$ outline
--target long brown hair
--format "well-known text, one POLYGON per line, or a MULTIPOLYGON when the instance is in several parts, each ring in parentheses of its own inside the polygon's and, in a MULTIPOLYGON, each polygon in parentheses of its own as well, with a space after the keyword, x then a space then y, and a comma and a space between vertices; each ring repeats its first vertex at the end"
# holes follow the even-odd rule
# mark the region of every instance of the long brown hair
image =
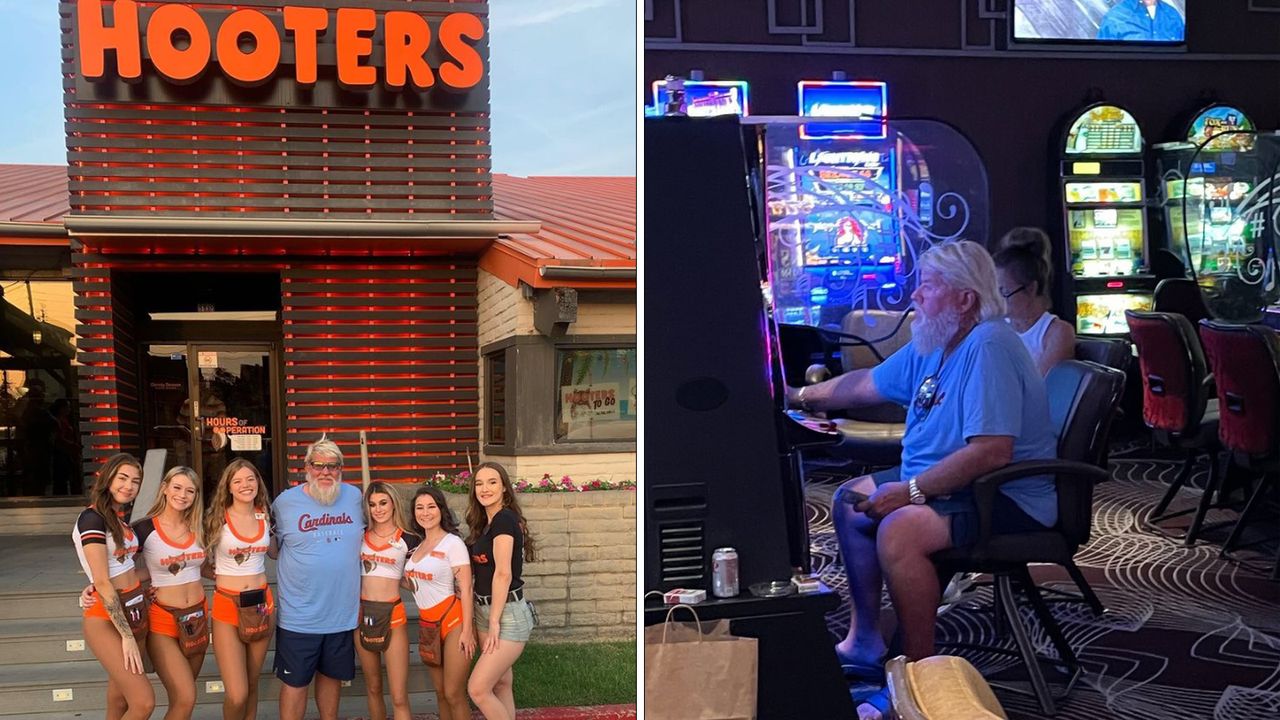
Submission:
POLYGON ((220 477, 208 512, 205 517, 204 546, 207 554, 212 555, 219 539, 227 510, 235 503, 231 496, 230 483, 233 476, 241 469, 248 468, 253 472, 258 484, 258 491, 254 501, 255 508, 267 516, 267 522, 270 523, 269 516, 268 493, 260 471, 250 462, 242 458, 237 458, 228 463, 220 477))
POLYGON ((174 478, 180 475, 188 477, 195 487, 195 496, 192 503, 183 514, 183 518, 189 526, 191 531, 197 539, 201 537, 201 529, 204 516, 203 509, 203 495, 200 478, 192 468, 184 466, 175 466, 166 472, 163 478, 155 501, 145 516, 150 519, 158 516, 167 508, 168 500, 164 491, 174 478))
POLYGON ((124 525, 116 509, 113 505, 114 501, 111 495, 110 488, 113 479, 122 466, 131 465, 137 469, 140 477, 142 473, 142 463, 134 456, 127 453, 118 453, 107 459, 99 470, 91 494, 91 506, 104 520, 105 526, 112 536, 116 548, 120 549, 124 548, 124 525))
POLYGON ((392 514, 391 519, 394 526, 405 532, 414 532, 412 528, 406 523, 404 510, 398 493, 386 481, 372 481, 365 493, 363 499, 363 511, 366 529, 373 529, 373 522, 369 510, 369 499, 375 494, 384 494, 389 497, 392 505, 392 514))
POLYGON ((419 486, 413 497, 409 510, 413 530, 425 539, 426 535, 425 528, 421 526, 416 517, 416 500, 425 495, 431 497, 436 503, 441 513, 441 527, 445 532, 457 535, 459 531, 457 520, 448 504, 444 492, 437 487, 426 484, 419 486))
POLYGON ((528 529, 527 523, 517 500, 508 472, 501 464, 494 462, 484 462, 477 466, 470 479, 470 495, 465 518, 469 529, 467 544, 473 545, 487 527, 489 521, 485 510, 476 497, 476 479, 480 470, 488 468, 493 469, 498 473, 503 487, 502 500, 502 507, 509 509, 516 514, 523 537, 523 554, 525 562, 535 561, 535 541, 528 529))

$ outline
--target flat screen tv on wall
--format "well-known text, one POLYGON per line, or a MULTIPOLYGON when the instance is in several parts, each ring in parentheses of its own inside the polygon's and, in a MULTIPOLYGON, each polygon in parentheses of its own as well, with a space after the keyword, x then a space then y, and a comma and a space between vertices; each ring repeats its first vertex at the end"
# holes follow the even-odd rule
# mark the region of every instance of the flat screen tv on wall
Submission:
POLYGON ((1013 0, 1012 36, 1015 41, 1023 43, 1082 43, 1158 45, 1180 45, 1185 43, 1186 0, 1013 0))

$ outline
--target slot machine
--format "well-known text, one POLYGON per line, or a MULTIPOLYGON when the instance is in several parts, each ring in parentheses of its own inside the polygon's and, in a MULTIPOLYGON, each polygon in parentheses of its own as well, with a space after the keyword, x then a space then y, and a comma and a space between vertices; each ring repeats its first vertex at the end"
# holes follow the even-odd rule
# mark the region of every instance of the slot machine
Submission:
POLYGON ((1100 102, 1074 115, 1061 142, 1060 188, 1062 194, 1069 300, 1063 314, 1074 315, 1078 335, 1123 336, 1128 333, 1124 310, 1150 310, 1155 283, 1150 264, 1145 189, 1144 141, 1141 130, 1131 113, 1117 106, 1100 102))

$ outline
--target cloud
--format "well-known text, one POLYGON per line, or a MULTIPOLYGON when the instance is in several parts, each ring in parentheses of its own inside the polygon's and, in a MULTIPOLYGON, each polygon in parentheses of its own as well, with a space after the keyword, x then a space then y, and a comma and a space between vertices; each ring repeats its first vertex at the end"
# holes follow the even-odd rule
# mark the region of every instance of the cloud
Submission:
POLYGON ((571 0, 573 1, 543 4, 525 9, 525 11, 501 20, 501 25, 506 28, 517 28, 545 24, 563 17, 615 4, 618 0, 571 0))

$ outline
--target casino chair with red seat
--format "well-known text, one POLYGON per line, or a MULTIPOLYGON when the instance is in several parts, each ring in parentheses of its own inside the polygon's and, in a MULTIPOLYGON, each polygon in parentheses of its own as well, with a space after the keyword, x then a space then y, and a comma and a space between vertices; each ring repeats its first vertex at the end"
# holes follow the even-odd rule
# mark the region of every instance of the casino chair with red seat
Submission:
MULTIPOLYGON (((1215 378, 1220 412, 1219 435, 1224 449, 1231 453, 1235 464, 1257 475, 1257 483, 1222 550, 1223 556, 1230 556, 1266 491, 1275 489, 1280 473, 1280 337, 1273 329, 1256 325, 1238 325, 1202 319, 1200 331, 1206 355, 1215 378)), ((1271 573, 1272 579, 1280 579, 1280 550, 1271 573)))
POLYGON ((1219 410, 1217 398, 1211 398, 1213 383, 1195 327, 1184 315, 1166 312, 1145 312, 1126 310, 1126 315, 1131 337, 1137 348, 1143 391, 1143 418, 1159 444, 1187 452, 1182 468, 1152 512, 1141 521, 1148 529, 1183 541, 1186 546, 1193 545, 1200 533, 1214 495, 1220 490, 1223 473, 1219 465, 1220 443, 1218 439, 1219 410), (1202 498, 1195 508, 1167 512, 1169 505, 1186 484, 1200 456, 1207 456, 1210 463, 1210 476, 1202 498), (1194 512, 1193 520, 1183 535, 1167 532, 1159 523, 1194 512))

